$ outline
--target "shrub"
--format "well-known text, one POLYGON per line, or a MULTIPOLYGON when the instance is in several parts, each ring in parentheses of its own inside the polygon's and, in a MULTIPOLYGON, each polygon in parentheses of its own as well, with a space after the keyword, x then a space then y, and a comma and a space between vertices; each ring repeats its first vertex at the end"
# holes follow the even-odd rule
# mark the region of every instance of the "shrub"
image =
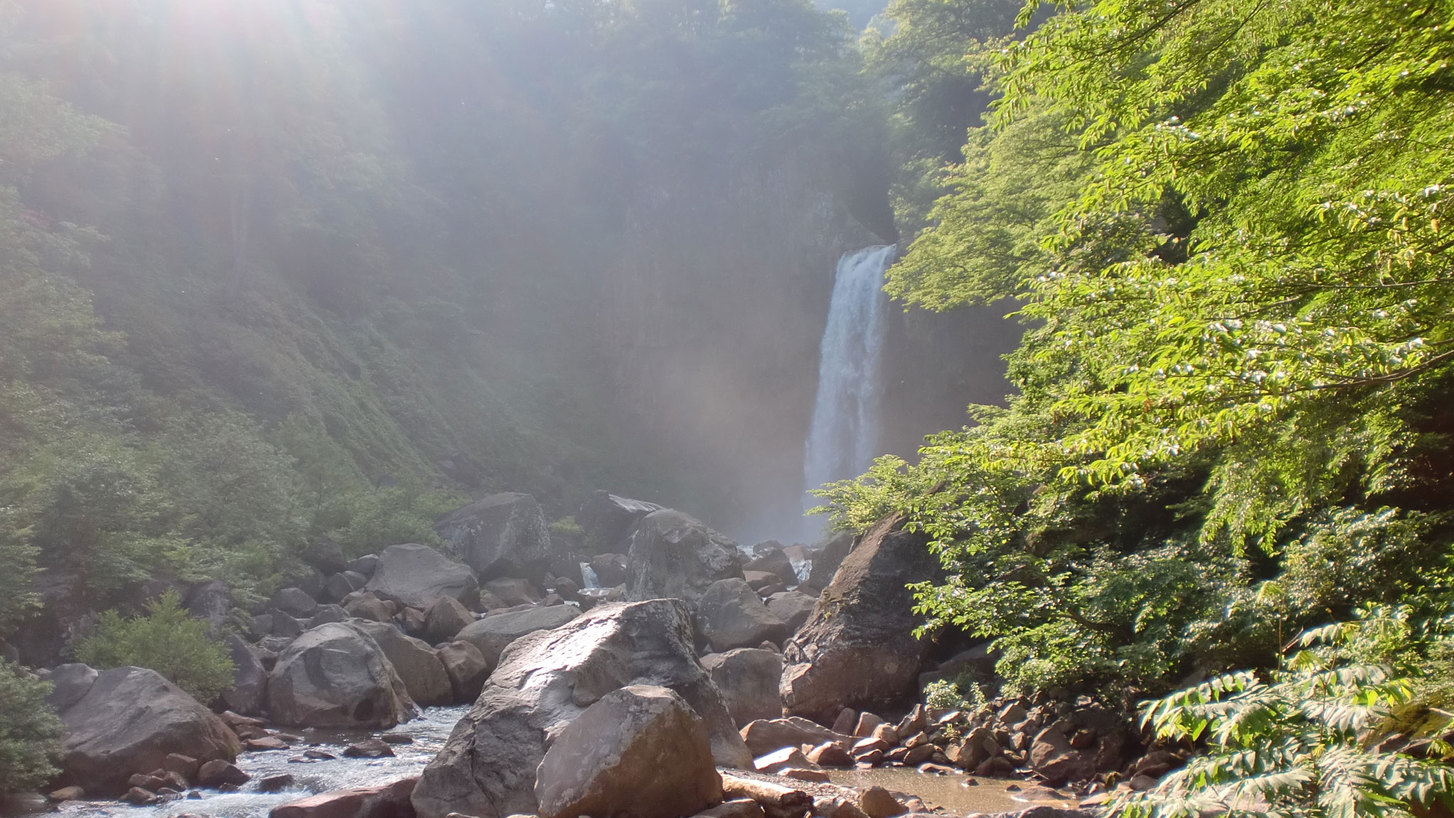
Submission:
POLYGON ((44 700, 51 685, 28 677, 16 667, 0 660, 0 795, 32 789, 45 784, 57 771, 51 762, 59 755, 59 740, 62 730, 62 723, 44 700))
POLYGON ((224 646, 209 636, 207 622, 190 617, 181 607, 179 598, 173 590, 148 603, 146 615, 124 620, 115 610, 102 613, 96 632, 78 643, 75 654, 79 660, 100 668, 138 666, 155 670, 201 702, 210 703, 231 685, 235 667, 224 646))
MULTIPOLYGON (((1360 621, 1325 626, 1305 633, 1299 640, 1302 649, 1285 659, 1281 668, 1265 676, 1251 671, 1231 673, 1147 704, 1144 721, 1162 739, 1205 742, 1205 750, 1148 792, 1120 795, 1107 812, 1125 818, 1195 818, 1202 815, 1276 815, 1324 818, 1363 816, 1403 816, 1454 796, 1454 772, 1442 762, 1399 751, 1409 742, 1384 742, 1401 729, 1400 713, 1431 709, 1420 699, 1421 678, 1428 670, 1391 665, 1394 656, 1416 656, 1406 610, 1382 609, 1366 612, 1360 621)), ((1448 729, 1449 717, 1435 709, 1441 716, 1413 734, 1441 735, 1448 729)), ((1448 632, 1436 635, 1435 650, 1450 644, 1448 632)), ((1449 748, 1437 739, 1436 758, 1449 748)))

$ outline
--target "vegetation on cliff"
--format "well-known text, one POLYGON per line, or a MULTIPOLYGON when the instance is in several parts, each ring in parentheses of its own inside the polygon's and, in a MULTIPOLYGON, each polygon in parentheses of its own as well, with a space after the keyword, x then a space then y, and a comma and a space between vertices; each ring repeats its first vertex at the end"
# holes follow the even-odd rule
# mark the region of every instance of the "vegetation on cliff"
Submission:
MULTIPOLYGON (((937 309, 1001 302, 1025 323, 1025 340, 1008 361, 1017 392, 1005 407, 972 409, 977 426, 930 437, 917 465, 885 457, 860 479, 837 484, 824 494, 840 525, 856 528, 893 511, 928 533, 952 578, 919 588, 920 609, 932 620, 997 640, 1006 689, 1018 693, 1100 690, 1125 699, 1166 692, 1187 675, 1276 666, 1288 642, 1306 627, 1359 617, 1370 604, 1399 604, 1413 626, 1440 620, 1449 607, 1451 456, 1447 404, 1454 381, 1454 300, 1448 220, 1454 147, 1454 39, 1446 7, 1428 3, 1217 0, 1178 3, 1101 1, 1082 4, 1025 4, 1018 34, 931 45, 936 61, 987 76, 995 101, 989 123, 970 129, 962 159, 937 177, 946 190, 888 282, 888 291, 908 304, 937 309)), ((1303 696, 1314 668, 1297 658, 1280 676, 1236 676, 1211 692, 1181 694, 1156 725, 1184 737, 1227 728, 1226 752, 1278 753, 1290 725, 1272 703, 1242 710, 1211 695, 1256 688, 1288 704, 1303 696), (1194 729, 1165 715, 1195 701, 1204 713, 1194 729), (1269 729, 1218 723, 1233 712, 1269 729)), ((1324 670, 1340 680, 1320 693, 1369 710, 1307 744, 1312 757, 1373 734, 1369 719, 1410 701, 1399 686, 1448 669, 1439 663, 1393 670, 1324 670)), ((1410 796, 1447 792, 1448 777, 1407 774, 1401 791, 1374 775, 1372 794, 1298 802, 1320 783, 1288 777, 1290 815, 1399 810, 1410 796)), ((958 12, 991 22, 990 3, 896 4, 904 32, 958 12)), ((1200 787, 1286 769, 1240 763, 1210 762, 1188 773, 1200 787)))

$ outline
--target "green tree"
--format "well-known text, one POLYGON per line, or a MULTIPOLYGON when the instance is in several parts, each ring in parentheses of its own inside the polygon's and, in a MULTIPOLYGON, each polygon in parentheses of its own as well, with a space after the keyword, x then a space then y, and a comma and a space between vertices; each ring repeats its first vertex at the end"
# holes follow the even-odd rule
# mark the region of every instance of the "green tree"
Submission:
POLYGON ((137 666, 154 670, 203 703, 209 704, 231 685, 235 667, 224 646, 209 635, 207 622, 188 616, 175 591, 169 591, 147 604, 146 614, 126 619, 113 609, 102 614, 95 633, 76 644, 76 656, 80 661, 102 668, 137 666))
POLYGON ((25 791, 45 784, 57 771, 53 763, 60 754, 59 740, 62 733, 62 724, 45 699, 51 685, 32 678, 16 666, 0 659, 0 795, 25 791))

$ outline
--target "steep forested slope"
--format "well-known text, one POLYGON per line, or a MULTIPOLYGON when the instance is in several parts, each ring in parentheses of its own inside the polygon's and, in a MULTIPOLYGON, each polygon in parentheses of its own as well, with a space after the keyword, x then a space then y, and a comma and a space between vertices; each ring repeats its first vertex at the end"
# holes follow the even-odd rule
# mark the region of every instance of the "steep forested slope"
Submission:
MULTIPOLYGON (((754 326, 793 326, 792 366, 815 350, 814 323, 835 254, 873 238, 853 217, 893 230, 884 194, 856 180, 884 176, 875 103, 862 87, 847 25, 803 2, 586 4, 446 1, 415 9, 384 1, 236 2, 25 0, 0 4, 0 336, 0 545, 8 565, 0 626, 9 626, 28 602, 29 565, 48 567, 46 591, 104 604, 105 593, 152 573, 225 575, 242 586, 267 583, 309 536, 330 533, 352 550, 430 536, 429 521, 463 493, 506 488, 533 491, 562 514, 582 491, 605 484, 683 502, 733 493, 721 460, 681 458, 675 443, 763 423, 750 418, 714 428, 669 391, 680 386, 614 364, 633 349, 730 349, 727 386, 774 344, 754 326), (647 241, 643 236, 718 236, 717 258, 691 259, 692 242, 647 241), (694 300, 669 324, 640 299, 694 300), (747 300, 763 312, 735 336, 728 316, 747 300), (686 417, 663 434, 662 405, 686 417), (694 340, 720 322, 711 344, 694 340), (723 254, 732 243, 763 250, 723 254)), ((808 400, 767 380, 720 394, 789 413, 808 400)), ((681 367, 703 367, 701 356, 677 356, 681 367)), ((766 434, 754 451, 783 446, 766 434)))

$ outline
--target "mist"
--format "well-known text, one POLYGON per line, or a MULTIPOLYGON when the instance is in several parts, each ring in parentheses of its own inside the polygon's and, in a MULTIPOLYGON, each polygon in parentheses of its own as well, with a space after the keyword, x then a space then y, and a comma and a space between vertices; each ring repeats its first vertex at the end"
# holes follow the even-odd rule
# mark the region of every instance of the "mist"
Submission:
MULTIPOLYGON (((14 192, 5 240, 64 296, 12 302, 11 370, 66 410, 68 429, 85 428, 132 454, 161 439, 234 440, 255 484, 278 480, 255 514, 286 519, 271 533, 226 536, 285 539, 350 524, 331 498, 398 485, 445 492, 530 491, 561 518, 597 487, 685 509, 745 542, 810 537, 818 522, 803 524, 804 450, 818 388, 819 354, 838 260, 846 253, 898 241, 888 94, 864 66, 857 30, 877 8, 831 13, 804 0, 588 2, 337 0, 13 0, 0 6, 0 107, 16 132, 5 140, 0 183, 14 192), (49 361, 59 331, 75 354, 49 361), (75 315, 31 328, 63 306, 75 315)), ((932 316, 885 303, 880 401, 870 448, 911 457, 923 434, 962 425, 967 403, 1000 401, 1007 391, 1000 359, 1018 334, 993 311, 932 316)), ((11 437, 13 463, 55 444, 24 431, 11 437)))

